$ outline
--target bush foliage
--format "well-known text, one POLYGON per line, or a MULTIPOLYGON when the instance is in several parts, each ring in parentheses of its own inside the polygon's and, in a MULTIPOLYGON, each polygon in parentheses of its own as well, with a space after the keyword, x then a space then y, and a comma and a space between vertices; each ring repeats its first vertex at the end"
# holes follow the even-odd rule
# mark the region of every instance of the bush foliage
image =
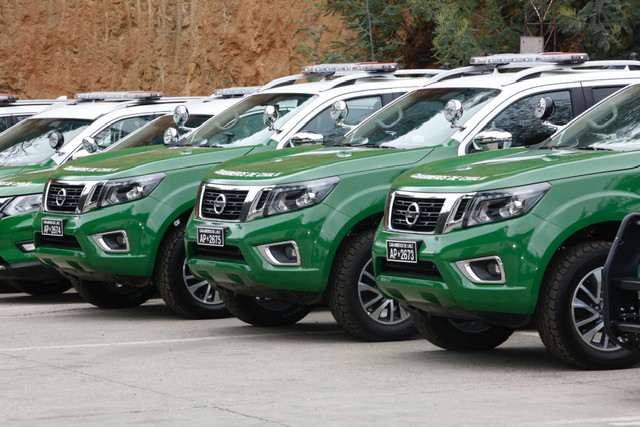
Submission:
POLYGON ((541 13, 546 12, 543 30, 547 31, 555 24, 555 37, 548 37, 545 50, 584 51, 594 59, 627 58, 630 53, 640 48, 640 10, 636 0, 373 0, 308 0, 314 11, 314 23, 321 22, 323 15, 339 13, 352 35, 344 40, 328 41, 324 50, 318 48, 327 26, 300 29, 310 36, 311 44, 300 49, 311 61, 362 61, 367 60, 400 62, 409 67, 425 67, 449 63, 454 66, 466 64, 470 56, 486 53, 518 52, 521 35, 540 35, 538 26, 525 24, 525 16, 530 24, 537 21, 536 9, 541 13))

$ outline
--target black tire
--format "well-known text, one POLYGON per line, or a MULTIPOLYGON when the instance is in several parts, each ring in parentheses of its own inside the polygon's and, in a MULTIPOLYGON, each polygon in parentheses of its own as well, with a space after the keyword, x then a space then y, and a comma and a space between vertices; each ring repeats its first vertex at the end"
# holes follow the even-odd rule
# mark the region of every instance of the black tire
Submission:
POLYGON ((7 281, 19 291, 32 295, 48 295, 59 294, 69 290, 72 286, 70 281, 66 279, 58 279, 60 280, 48 281, 42 281, 12 280, 7 281))
POLYGON ((151 298, 155 292, 155 287, 151 285, 142 288, 134 287, 112 283, 91 281, 74 278, 71 282, 76 291, 83 300, 95 306, 102 308, 126 308, 139 306, 151 298))
POLYGON ((418 331, 423 337, 436 346, 447 350, 464 352, 479 351, 484 351, 494 349, 506 341, 513 333, 513 329, 497 326, 493 326, 478 322, 449 319, 444 317, 432 316, 424 312, 417 311, 412 311, 412 318, 418 331))
POLYGON ((567 249, 554 258, 547 269, 540 293, 537 310, 538 329, 542 340, 553 356, 572 367, 584 369, 616 369, 630 366, 640 361, 640 350, 627 350, 617 346, 604 333, 602 328, 589 339, 589 332, 605 326, 602 318, 601 291, 601 271, 611 246, 611 242, 599 241, 591 241, 578 244, 567 249), (590 308, 578 308, 585 305, 572 305, 575 303, 585 303, 590 308), (587 321, 598 311, 600 316, 587 321), (596 299, 591 298, 585 291, 586 288, 596 299), (582 321, 587 322, 579 327, 582 321))
POLYGON ((281 326, 293 324, 301 320, 314 308, 310 306, 286 303, 275 300, 261 299, 249 296, 239 295, 229 291, 220 291, 223 300, 230 313, 242 321, 255 326, 281 326))
POLYGON ((218 291, 206 281, 196 279, 189 271, 186 262, 184 234, 185 225, 181 224, 176 227, 172 227, 167 233, 159 249, 154 275, 154 281, 162 298, 171 309, 182 316, 196 319, 229 317, 230 313, 225 306, 219 295, 218 291))
POLYGON ((368 230, 353 236, 346 241, 336 255, 328 289, 329 308, 337 322, 345 331, 358 338, 370 341, 387 341, 408 339, 416 334, 416 330, 411 320, 409 312, 399 305, 396 301, 383 296, 377 288, 371 267, 372 259, 371 255, 374 231, 368 230))

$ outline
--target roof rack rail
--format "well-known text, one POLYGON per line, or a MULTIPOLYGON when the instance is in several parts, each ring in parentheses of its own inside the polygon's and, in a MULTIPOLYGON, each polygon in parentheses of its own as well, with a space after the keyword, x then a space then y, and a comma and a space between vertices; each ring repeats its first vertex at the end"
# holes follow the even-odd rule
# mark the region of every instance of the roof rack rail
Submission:
POLYGON ((481 72, 493 71, 493 67, 490 68, 485 66, 466 66, 444 71, 437 74, 429 80, 428 84, 453 78, 459 77, 470 74, 477 74, 481 72))
POLYGON ((614 67, 624 67, 624 69, 640 69, 640 61, 636 60, 596 60, 594 61, 588 61, 580 64, 576 64, 572 65, 572 68, 578 68, 599 67, 615 69, 614 67), (639 67, 637 68, 630 68, 632 67, 639 67))
POLYGON ((439 69, 402 69, 394 71, 393 75, 396 76, 413 75, 432 76, 447 72, 449 70, 439 69))

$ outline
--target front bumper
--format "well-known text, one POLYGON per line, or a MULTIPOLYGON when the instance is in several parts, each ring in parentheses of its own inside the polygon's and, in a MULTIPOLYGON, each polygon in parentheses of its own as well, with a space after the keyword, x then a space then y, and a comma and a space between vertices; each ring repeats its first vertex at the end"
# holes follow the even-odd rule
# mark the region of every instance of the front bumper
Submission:
POLYGON ((45 265, 55 267, 64 273, 79 277, 102 281, 122 281, 130 285, 139 286, 146 285, 153 271, 158 242, 161 232, 160 228, 164 220, 174 215, 174 209, 150 196, 140 200, 93 210, 79 215, 63 214, 48 212, 41 212, 37 214, 34 222, 36 250, 36 256, 45 265), (125 231, 128 238, 128 251, 122 253, 104 251, 91 236, 97 234, 111 232, 120 230, 125 231), (64 236, 60 238, 42 236, 41 231, 42 218, 61 218, 64 222, 64 236))
POLYGON ((558 227, 532 214, 500 222, 462 229, 439 235, 413 234, 378 230, 373 246, 374 268, 378 285, 384 293, 406 305, 440 316, 485 321, 492 323, 519 323, 519 316, 523 322, 534 312, 541 280, 548 260, 544 259, 548 249, 560 231, 558 227), (475 283, 468 279, 455 264, 456 261, 481 258, 491 256, 499 256, 504 266, 505 284, 487 284, 475 283), (418 264, 400 264, 386 261, 386 243, 389 239, 418 241, 418 264))
POLYGON ((0 280, 19 280, 40 281, 49 280, 61 277, 58 272, 51 268, 41 264, 36 257, 34 250, 30 250, 33 244, 33 223, 35 215, 35 211, 22 214, 0 218, 0 229, 5 230, 0 235, 0 280))
POLYGON ((214 282, 219 286, 246 295, 271 297, 289 301, 318 300, 326 288, 331 260, 330 252, 338 230, 338 226, 347 223, 348 217, 325 204, 321 204, 293 212, 255 219, 244 223, 234 223, 214 221, 204 221, 192 217, 188 223, 185 234, 187 256, 189 267, 195 276, 214 282), (278 266, 268 262, 258 249, 258 246, 294 240, 298 248, 301 263, 297 266, 278 266), (197 244, 197 228, 203 226, 223 227, 225 231, 225 247, 209 249, 197 244))

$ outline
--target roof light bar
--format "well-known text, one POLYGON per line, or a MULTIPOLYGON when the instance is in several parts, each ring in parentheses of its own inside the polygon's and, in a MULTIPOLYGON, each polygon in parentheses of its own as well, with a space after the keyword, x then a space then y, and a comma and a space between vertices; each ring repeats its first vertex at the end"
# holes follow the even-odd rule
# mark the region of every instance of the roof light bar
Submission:
POLYGON ((584 53, 576 53, 550 52, 549 53, 531 54, 502 54, 479 56, 472 57, 470 60, 470 65, 496 65, 514 63, 545 63, 568 64, 582 63, 589 60, 588 54, 584 53))
POLYGON ((0 94, 0 103, 8 103, 17 101, 19 98, 19 96, 15 94, 0 94))
POLYGON ((385 63, 363 62, 361 63, 336 63, 322 64, 303 66, 302 71, 303 74, 316 74, 331 73, 347 71, 381 72, 394 71, 398 69, 398 63, 385 63))
POLYGON ((91 101, 106 100, 152 100, 161 98, 163 96, 163 92, 147 91, 125 91, 121 92, 97 92, 79 93, 75 94, 74 99, 91 101))
POLYGON ((359 70, 370 72, 377 72, 396 71, 398 68, 398 63, 384 63, 366 62, 356 64, 359 70))
POLYGON ((241 96, 255 93, 263 86, 252 86, 250 87, 233 87, 216 90, 214 93, 215 96, 229 97, 241 96))

